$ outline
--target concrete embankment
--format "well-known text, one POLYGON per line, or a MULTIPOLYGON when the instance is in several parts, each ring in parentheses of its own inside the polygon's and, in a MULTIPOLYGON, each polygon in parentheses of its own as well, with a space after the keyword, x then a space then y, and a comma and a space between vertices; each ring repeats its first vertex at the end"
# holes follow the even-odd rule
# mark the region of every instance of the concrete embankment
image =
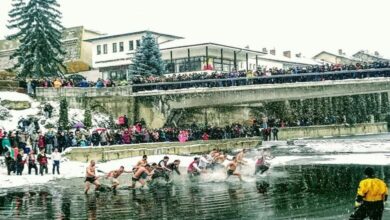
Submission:
POLYGON ((317 126, 299 127, 281 128, 279 134, 279 140, 288 140, 302 138, 312 138, 333 137, 348 136, 370 134, 376 134, 388 132, 388 127, 386 122, 379 122, 377 123, 368 123, 356 124, 352 126, 348 125, 329 125, 317 126))
MULTIPOLYGON (((100 147, 71 148, 66 153, 66 157, 71 160, 86 162, 90 160, 105 161, 113 160, 145 155, 158 155, 162 154, 177 155, 182 155, 197 154, 211 151, 212 149, 217 148, 221 150, 227 150, 247 148, 253 148, 261 144, 260 137, 254 137, 252 138, 242 138, 223 140, 194 141, 183 143, 175 142, 153 143, 149 143, 126 145, 120 145, 100 147)), ((281 128, 279 134, 279 140, 290 140, 302 138, 314 138, 331 137, 348 136, 368 134, 375 134, 388 132, 387 123, 369 123, 365 124, 357 124, 353 126, 339 125, 316 126, 285 128, 281 128)))
POLYGON ((228 150, 244 148, 253 148, 257 146, 261 143, 258 137, 253 138, 241 138, 225 140, 194 141, 183 143, 174 142, 170 143, 167 142, 163 143, 149 143, 126 145, 121 145, 101 147, 71 148, 65 155, 68 159, 78 161, 85 162, 90 160, 105 161, 113 160, 131 157, 146 155, 172 154, 179 155, 200 154, 198 153, 208 152, 215 148, 222 150, 228 150))

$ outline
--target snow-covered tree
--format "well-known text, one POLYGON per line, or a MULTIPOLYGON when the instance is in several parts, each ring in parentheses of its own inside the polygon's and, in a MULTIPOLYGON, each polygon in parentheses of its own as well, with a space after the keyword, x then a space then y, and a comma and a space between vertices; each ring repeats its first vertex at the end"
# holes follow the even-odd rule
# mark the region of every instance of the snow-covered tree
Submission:
POLYGON ((141 44, 137 49, 135 55, 133 59, 132 69, 133 74, 142 75, 161 75, 165 72, 165 67, 164 63, 161 58, 161 55, 159 47, 155 39, 151 33, 147 32, 145 36, 143 36, 141 44))
MULTIPOLYGON (((25 5, 25 0, 12 0, 12 7, 8 14, 10 18, 7 25, 8 29, 13 30, 19 30, 24 27, 25 27, 26 23, 22 23, 21 20, 26 4, 25 5)), ((17 37, 13 35, 12 35, 8 37, 11 38, 17 37)))
POLYGON ((36 78, 46 77, 61 76, 66 71, 66 67, 63 64, 63 57, 65 53, 61 47, 61 31, 63 28, 60 21, 61 17, 61 12, 56 9, 59 7, 57 0, 30 0, 26 5, 23 0, 14 0, 13 7, 9 13, 11 19, 8 28, 13 29, 17 29, 16 33, 7 37, 10 40, 18 40, 20 45, 11 56, 12 59, 17 59, 17 63, 14 67, 14 69, 19 69, 19 76, 24 77, 38 77, 36 78))
POLYGON ((91 111, 89 108, 85 110, 84 117, 84 123, 83 123, 85 127, 90 128, 92 127, 92 118, 91 111))
POLYGON ((68 108, 68 104, 66 99, 64 98, 62 98, 60 102, 59 122, 59 129, 68 129, 69 125, 68 108))
POLYGON ((8 109, 0 105, 0 120, 5 120, 11 117, 10 113, 8 109))

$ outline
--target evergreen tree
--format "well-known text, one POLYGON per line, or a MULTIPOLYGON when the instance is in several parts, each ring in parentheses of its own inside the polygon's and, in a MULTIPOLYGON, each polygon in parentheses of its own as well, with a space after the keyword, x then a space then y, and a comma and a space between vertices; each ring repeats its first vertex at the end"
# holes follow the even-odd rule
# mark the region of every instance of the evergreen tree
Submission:
POLYGON ((151 33, 147 32, 143 38, 140 47, 137 48, 135 55, 132 61, 133 65, 132 64, 134 74, 150 76, 148 75, 161 75, 165 72, 165 67, 164 63, 161 58, 161 54, 157 43, 155 39, 151 33))
POLYGON ((111 129, 115 128, 115 124, 114 119, 112 115, 110 115, 109 118, 109 128, 111 129))
POLYGON ((92 126, 92 118, 91 111, 89 108, 85 110, 84 117, 84 121, 83 123, 86 128, 91 128, 92 126))
POLYGON ((69 125, 68 110, 68 104, 66 99, 64 98, 63 97, 60 101, 60 105, 59 122, 59 129, 68 129, 69 125))
POLYGON ((61 14, 57 9, 59 5, 56 0, 31 0, 25 5, 23 0, 14 0, 13 9, 8 13, 11 18, 8 28, 13 29, 19 29, 16 33, 8 37, 9 40, 18 40, 20 45, 11 56, 11 59, 17 59, 17 63, 14 67, 14 69, 20 69, 19 76, 24 77, 45 77, 62 76, 63 71, 66 71, 66 67, 63 64, 63 56, 65 53, 61 47, 61 31, 63 27, 60 22, 61 14))
POLYGON ((387 114, 390 113, 390 106, 388 94, 386 91, 385 93, 381 93, 381 113, 387 114))
MULTIPOLYGON (((21 22, 21 18, 22 18, 25 7, 26 6, 24 0, 12 0, 12 8, 9 12, 8 14, 10 18, 7 25, 8 29, 13 30, 18 30, 25 26, 26 24, 21 22)), ((16 37, 12 35, 8 37, 10 38, 12 38, 16 37)))

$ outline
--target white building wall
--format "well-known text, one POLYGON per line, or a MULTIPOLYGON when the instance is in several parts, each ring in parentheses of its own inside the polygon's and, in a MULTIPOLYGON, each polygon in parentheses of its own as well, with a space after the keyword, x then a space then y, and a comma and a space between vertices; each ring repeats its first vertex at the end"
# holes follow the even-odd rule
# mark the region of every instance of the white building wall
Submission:
MULTIPOLYGON (((93 57, 92 62, 93 60, 93 68, 98 68, 114 66, 128 65, 131 64, 131 59, 132 59, 137 48, 137 40, 142 40, 144 33, 138 34, 125 36, 121 36, 104 39, 97 40, 93 41, 92 51, 93 57), (122 41, 124 45, 123 51, 119 51, 119 45, 122 41), (117 51, 113 53, 113 44, 116 43, 117 51), (130 50, 130 41, 133 41, 133 50, 130 50), (98 50, 97 48, 99 44, 101 48, 101 54, 98 54, 98 50), (104 54, 104 45, 107 45, 107 54, 104 54)), ((158 43, 169 41, 171 38, 164 36, 159 36, 156 38, 158 43)))

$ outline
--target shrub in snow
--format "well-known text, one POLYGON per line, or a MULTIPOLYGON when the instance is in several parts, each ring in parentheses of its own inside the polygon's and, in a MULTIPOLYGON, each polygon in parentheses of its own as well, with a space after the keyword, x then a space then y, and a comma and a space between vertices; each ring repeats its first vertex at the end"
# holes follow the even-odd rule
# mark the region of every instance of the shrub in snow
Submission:
POLYGON ((5 120, 10 118, 11 116, 8 109, 2 106, 0 106, 0 120, 5 120))

